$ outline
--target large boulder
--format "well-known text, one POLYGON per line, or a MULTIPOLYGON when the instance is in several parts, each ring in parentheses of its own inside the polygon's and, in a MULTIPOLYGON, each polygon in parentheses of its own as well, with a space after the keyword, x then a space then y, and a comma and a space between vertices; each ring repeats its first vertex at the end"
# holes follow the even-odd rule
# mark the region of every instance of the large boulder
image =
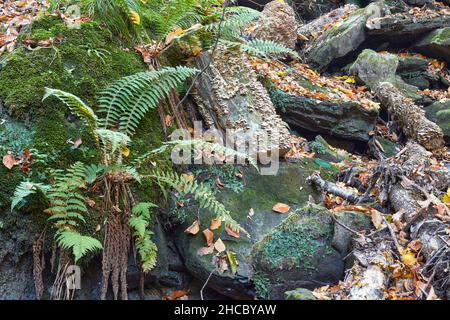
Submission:
POLYGON ((398 89, 407 96, 414 99, 419 99, 422 97, 417 93, 418 88, 414 86, 410 85, 403 81, 401 77, 397 75, 397 69, 400 61, 396 55, 387 53, 378 53, 369 49, 365 49, 358 57, 356 61, 352 65, 349 70, 350 73, 357 76, 358 80, 367 85, 372 91, 376 89, 381 82, 390 82, 398 89))
POLYGON ((209 53, 202 53, 195 61, 195 66, 201 70, 206 69, 195 83, 192 94, 205 123, 208 128, 219 130, 225 136, 226 130, 242 130, 251 138, 256 138, 263 134, 270 134, 274 143, 267 148, 278 149, 281 155, 290 149, 290 136, 282 119, 278 116, 266 90, 258 80, 255 72, 252 68, 248 58, 239 51, 231 50, 219 45, 216 50, 217 58, 212 61, 209 53))
POLYGON ((292 95, 279 90, 271 90, 270 93, 272 101, 279 111, 283 118, 288 124, 303 128, 316 133, 325 134, 348 140, 361 141, 369 141, 369 133, 374 127, 378 113, 377 109, 367 110, 362 107, 356 102, 344 102, 322 101, 300 96, 292 95))
POLYGON ((444 134, 444 138, 446 142, 446 144, 450 144, 450 102, 449 98, 444 100, 438 101, 425 108, 425 116, 430 120, 437 124, 442 130, 444 134))
POLYGON ((282 0, 275 0, 265 5, 261 16, 251 28, 250 36, 253 38, 273 41, 283 45, 288 48, 294 49, 297 41, 297 34, 298 22, 297 24, 295 13, 291 6, 282 0))
POLYGON ((450 27, 446 27, 434 31, 427 35, 419 41, 414 45, 415 50, 428 56, 445 60, 450 63, 450 27))
MULTIPOLYGON (((320 167, 313 159, 305 158, 296 163, 280 163, 278 174, 273 176, 259 174, 252 168, 242 168, 244 189, 238 193, 225 189, 219 193, 218 197, 230 211, 239 224, 250 234, 250 239, 242 233, 239 238, 232 237, 225 232, 223 225, 215 232, 215 240, 222 239, 228 250, 234 252, 239 263, 236 274, 232 275, 229 271, 222 273, 214 272, 208 282, 208 286, 227 296, 234 298, 249 298, 255 296, 255 286, 259 296, 266 296, 265 292, 271 292, 271 297, 281 298, 284 291, 297 288, 307 284, 311 287, 320 282, 333 282, 338 280, 343 271, 341 257, 330 245, 333 234, 333 226, 330 216, 322 209, 301 209, 308 201, 309 196, 318 197, 317 192, 305 181, 309 175, 320 167), (303 245, 289 271, 279 268, 282 259, 298 249, 299 244, 303 245), (272 257, 276 263, 265 265, 265 252, 270 254, 283 243, 291 245, 272 257), (274 212, 271 208, 277 203, 283 203, 290 206, 289 212, 282 214, 274 212), (273 280, 267 280, 267 268, 271 269, 273 280), (297 231, 284 231, 289 225, 296 226, 297 231), (292 222, 281 226, 285 218, 292 222), (284 283, 278 287, 275 278, 284 283), (300 259, 300 254, 304 254, 304 259, 300 259), (315 252, 319 247, 321 252, 315 252), (297 280, 291 283, 292 278, 297 280)), ((201 221, 201 230, 208 228, 211 220, 215 217, 211 212, 192 208, 188 219, 176 232, 176 244, 189 272, 202 281, 206 280, 213 269, 212 255, 199 255, 198 250, 205 247, 206 243, 201 231, 195 236, 183 232, 193 221, 199 213, 201 221)), ((322 174, 329 179, 333 166, 322 174)))
POLYGON ((336 62, 336 60, 344 58, 349 54, 357 50, 359 47, 366 39, 365 28, 366 23, 369 18, 381 17, 383 11, 383 7, 382 3, 377 2, 369 4, 367 7, 356 10, 339 24, 324 32, 311 46, 307 53, 307 61, 312 65, 320 69, 325 69, 329 66, 331 62, 336 62))

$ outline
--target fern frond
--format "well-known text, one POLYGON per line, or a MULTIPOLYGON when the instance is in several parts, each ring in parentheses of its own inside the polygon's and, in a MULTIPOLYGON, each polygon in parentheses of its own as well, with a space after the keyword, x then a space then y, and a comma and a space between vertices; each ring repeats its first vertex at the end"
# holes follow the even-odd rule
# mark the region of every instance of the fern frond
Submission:
POLYGON ((241 50, 253 55, 257 55, 265 57, 270 56, 281 56, 290 55, 294 58, 299 58, 298 54, 293 50, 289 49, 282 45, 270 40, 258 39, 254 39, 244 43, 240 45, 241 50))
POLYGON ((75 263, 81 258, 90 252, 94 252, 102 249, 102 244, 96 239, 88 236, 84 236, 79 233, 74 231, 62 230, 55 235, 57 244, 62 248, 67 250, 71 250, 74 256, 75 263))
POLYGON ((23 206, 27 197, 39 191, 41 191, 45 196, 50 188, 50 186, 42 183, 35 183, 28 181, 23 181, 17 186, 11 199, 11 210, 14 210, 15 208, 19 208, 23 206))
POLYGON ((116 154, 116 152, 121 150, 129 144, 131 140, 129 136, 123 133, 107 129, 97 129, 96 132, 99 138, 101 144, 104 150, 104 154, 109 155, 112 157, 116 154))
POLYGON ((86 104, 78 97, 70 93, 60 90, 49 88, 45 88, 45 94, 43 98, 43 101, 49 97, 53 96, 57 98, 69 107, 70 111, 75 115, 79 117, 84 121, 85 121, 89 128, 93 131, 97 127, 98 121, 97 117, 91 108, 86 104))
POLYGON ((100 107, 100 112, 104 114, 105 118, 99 121, 104 129, 119 127, 119 131, 128 135, 132 135, 147 111, 157 106, 158 102, 167 97, 170 91, 180 85, 189 77, 195 74, 198 70, 182 66, 176 67, 168 67, 155 71, 143 72, 120 79, 107 88, 100 92, 98 99, 100 107))

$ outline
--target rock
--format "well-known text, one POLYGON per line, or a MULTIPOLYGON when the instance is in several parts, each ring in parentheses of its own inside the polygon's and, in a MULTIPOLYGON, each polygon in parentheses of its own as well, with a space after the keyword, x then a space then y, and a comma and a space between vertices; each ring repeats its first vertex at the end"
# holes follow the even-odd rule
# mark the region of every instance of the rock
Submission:
POLYGON ((422 6, 426 4, 432 3, 432 0, 403 0, 408 4, 414 6, 422 6))
POLYGON ((282 299, 285 291, 300 287, 312 289, 320 285, 337 283, 343 274, 344 268, 342 258, 339 252, 332 247, 333 227, 334 223, 328 210, 319 206, 310 204, 296 211, 278 226, 265 236, 253 247, 252 254, 254 272, 262 279, 265 290, 257 292, 260 297, 274 299, 282 299))
POLYGON ((317 300, 317 298, 311 293, 313 292, 309 290, 304 288, 297 288, 297 289, 289 291, 286 291, 284 294, 286 300, 317 300))
POLYGON ((378 53, 370 49, 364 49, 355 61, 349 69, 350 74, 355 75, 358 79, 360 81, 367 85, 372 91, 376 89, 381 82, 388 82, 392 84, 404 94, 413 99, 420 99, 421 95, 417 93, 418 88, 410 85, 403 81, 400 76, 396 75, 396 71, 400 61, 396 55, 388 53, 378 53))
POLYGON ((339 1, 319 0, 312 1, 310 0, 292 0, 294 10, 298 16, 307 21, 309 21, 321 16, 339 7, 340 5, 339 1))
POLYGON ((396 148, 396 144, 393 142, 387 139, 378 136, 371 139, 368 144, 369 145, 369 149, 371 154, 376 157, 379 153, 380 152, 386 157, 390 157, 395 155, 399 150, 397 152, 396 148), (381 144, 381 149, 380 147, 381 144))
MULTIPOLYGON (((431 57, 445 60, 450 63, 450 27, 440 29, 436 30, 427 35, 421 40, 414 44, 414 49, 419 52, 431 57)), ((448 25, 450 25, 450 21, 449 19, 448 25)))
POLYGON ((327 68, 331 62, 336 63, 336 60, 343 58, 358 49, 358 47, 366 40, 365 29, 366 22, 369 18, 380 17, 383 10, 383 7, 381 3, 372 3, 365 8, 356 10, 338 25, 326 31, 315 41, 307 52, 307 61, 312 65, 322 70, 327 68))
POLYGON ((298 28, 297 33, 300 38, 305 37, 310 39, 318 37, 327 24, 333 23, 344 16, 348 15, 351 12, 355 11, 359 7, 353 4, 349 4, 342 7, 338 8, 323 15, 306 24, 303 25, 298 28))
POLYGON ((444 138, 446 142, 446 145, 450 143, 450 99, 446 99, 434 103, 431 105, 425 108, 425 116, 430 120, 437 124, 442 130, 444 134, 444 138))
POLYGON ((252 38, 267 40, 271 40, 283 45, 288 48, 294 49, 297 41, 297 31, 298 25, 296 20, 295 13, 291 6, 282 0, 274 0, 265 5, 261 16, 255 23, 250 34, 252 38))
POLYGON ((415 40, 417 37, 433 30, 450 26, 450 16, 436 14, 436 16, 432 16, 426 15, 417 17, 413 16, 387 16, 370 20, 367 23, 367 34, 373 36, 377 36, 383 39, 394 43, 400 41, 402 42, 415 40))
MULTIPOLYGON (((340 211, 335 214, 336 219, 342 224, 357 232, 365 230, 370 230, 372 226, 370 218, 364 214, 360 212, 344 211, 340 211)), ((334 228, 334 232, 332 242, 333 247, 340 252, 343 257, 347 256, 351 250, 352 239, 354 235, 349 231, 340 225, 335 223, 334 228)))
MULTIPOLYGON (((272 135, 273 145, 267 147, 278 149, 281 155, 290 149, 290 135, 283 122, 277 114, 266 90, 258 80, 245 55, 238 51, 229 50, 222 46, 218 46, 215 54, 221 58, 215 60, 198 79, 195 84, 192 94, 207 127, 218 129, 225 137, 225 131, 230 129, 243 130, 251 140, 264 133, 272 135)), ((195 61, 196 67, 201 70, 207 66, 210 60, 210 53, 202 53, 195 61)))
POLYGON ((315 153, 315 157, 319 158, 325 161, 337 163, 342 161, 348 158, 350 156, 345 151, 334 148, 330 145, 327 142, 324 138, 319 135, 315 137, 315 140, 310 142, 309 145, 310 150, 315 153))
MULTIPOLYGON (((292 212, 305 205, 310 195, 317 196, 317 192, 306 182, 307 177, 316 170, 320 169, 319 165, 315 164, 313 159, 305 158, 297 163, 281 163, 277 176, 260 175, 252 168, 242 167, 244 188, 242 192, 236 193, 229 189, 225 189, 217 195, 232 215, 252 237, 248 239, 242 232, 239 238, 230 237, 224 230, 223 225, 215 232, 214 240, 222 239, 227 249, 235 253, 239 263, 236 275, 231 275, 229 271, 221 274, 214 272, 207 285, 222 294, 234 298, 253 298, 255 294, 255 286, 258 288, 265 283, 262 275, 257 268, 253 269, 253 260, 250 255, 255 244, 273 232, 274 228, 288 218, 292 212), (290 212, 283 214, 273 212, 272 207, 278 202, 290 205, 290 212), (249 220, 248 216, 251 208, 255 214, 249 220)), ((189 235, 183 232, 193 221, 197 215, 197 208, 189 208, 190 219, 172 233, 176 236, 176 244, 188 270, 195 277, 204 282, 214 267, 212 263, 212 255, 198 256, 197 250, 206 246, 205 240, 201 231, 209 227, 210 221, 216 216, 205 210, 200 211, 202 224, 199 233, 195 236, 189 235)), ((324 276, 323 282, 334 277, 322 273, 314 273, 318 281, 324 276)), ((331 230, 328 219, 324 219, 324 228, 331 230)), ((328 169, 323 172, 330 180, 330 174, 333 170, 328 169)), ((315 221, 319 227, 320 222, 311 217, 306 220, 315 221)), ((298 284, 294 287, 286 288, 281 292, 302 286, 298 284)), ((281 270, 278 276, 283 277, 284 275, 281 270)), ((314 260, 311 265, 318 261, 314 260)))
POLYGON ((399 57, 398 60, 397 73, 402 74, 406 73, 419 72, 424 72, 426 71, 428 66, 428 62, 426 59, 416 56, 405 56, 403 57, 399 57))
POLYGON ((288 124, 300 127, 316 133, 325 134, 344 139, 360 141, 368 141, 369 137, 368 133, 374 128, 375 122, 378 115, 378 110, 369 110, 363 109, 357 102, 343 102, 321 101, 300 96, 294 96, 278 90, 270 90, 270 96, 275 106, 279 110, 282 117, 288 124))

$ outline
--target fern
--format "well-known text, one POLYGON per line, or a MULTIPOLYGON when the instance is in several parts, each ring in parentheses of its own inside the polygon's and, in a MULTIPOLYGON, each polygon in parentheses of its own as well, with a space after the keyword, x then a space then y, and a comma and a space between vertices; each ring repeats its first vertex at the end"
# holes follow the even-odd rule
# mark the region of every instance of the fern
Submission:
POLYGON ((73 231, 63 230, 59 230, 55 236, 57 244, 62 248, 68 250, 72 250, 74 257, 75 264, 81 258, 90 252, 94 252, 102 249, 102 245, 97 239, 88 236, 84 236, 77 232, 73 231))
POLYGON ((49 88, 45 88, 45 93, 43 99, 43 101, 49 97, 53 96, 57 98, 67 105, 72 113, 81 118, 87 124, 91 131, 93 131, 97 128, 97 124, 98 120, 97 117, 91 108, 87 105, 78 97, 72 94, 60 90, 49 88))
POLYGON ((45 195, 50 188, 50 186, 42 183, 36 183, 28 181, 23 181, 17 186, 11 199, 11 210, 22 207, 25 203, 27 197, 40 191, 45 195))
POLYGON ((150 178, 156 180, 165 195, 167 192, 167 186, 174 189, 182 196, 190 194, 198 202, 200 207, 209 210, 214 213, 216 217, 232 228, 234 230, 243 230, 231 216, 229 211, 225 207, 225 206, 216 199, 211 189, 202 183, 198 183, 195 179, 187 179, 184 177, 173 171, 167 172, 156 170, 150 174, 145 176, 145 178, 150 178))
POLYGON ((155 244, 151 239, 151 237, 153 234, 148 228, 150 221, 150 208, 158 207, 152 203, 139 203, 133 207, 132 211, 132 215, 130 218, 129 223, 133 231, 133 235, 135 238, 135 242, 136 248, 140 256, 142 267, 143 272, 147 272, 151 270, 156 264, 157 252, 157 248, 155 244))
POLYGON ((100 107, 100 112, 106 117, 100 120, 102 128, 115 128, 119 124, 119 131, 131 136, 134 132, 140 121, 148 110, 156 107, 158 102, 167 97, 170 91, 180 85, 189 77, 195 74, 198 70, 187 67, 180 66, 176 67, 167 67, 157 71, 143 72, 120 79, 104 90, 100 92, 98 99, 100 107))
POLYGON ((247 42, 240 45, 241 50, 253 55, 257 55, 265 57, 270 56, 281 56, 290 55, 294 58, 299 58, 298 54, 293 50, 289 49, 282 45, 270 40, 256 39, 247 42))

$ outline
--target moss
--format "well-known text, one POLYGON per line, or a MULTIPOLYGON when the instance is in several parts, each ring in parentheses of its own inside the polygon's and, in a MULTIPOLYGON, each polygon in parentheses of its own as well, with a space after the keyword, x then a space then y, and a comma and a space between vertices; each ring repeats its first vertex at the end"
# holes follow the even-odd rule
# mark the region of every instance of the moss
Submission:
POLYGON ((269 288, 270 284, 270 280, 261 273, 255 273, 252 278, 252 281, 255 287, 256 295, 258 298, 265 299, 270 299, 269 288))
POLYGON ((432 37, 431 41, 432 43, 441 44, 449 44, 450 40, 450 27, 445 28, 439 29, 438 29, 431 34, 432 37))
POLYGON ((314 261, 318 253, 325 255, 332 253, 325 242, 331 239, 333 232, 333 226, 327 213, 319 207, 313 206, 298 211, 289 217, 267 237, 259 245, 259 249, 262 253, 262 258, 274 268, 292 268, 302 265, 304 269, 314 270, 314 261))

